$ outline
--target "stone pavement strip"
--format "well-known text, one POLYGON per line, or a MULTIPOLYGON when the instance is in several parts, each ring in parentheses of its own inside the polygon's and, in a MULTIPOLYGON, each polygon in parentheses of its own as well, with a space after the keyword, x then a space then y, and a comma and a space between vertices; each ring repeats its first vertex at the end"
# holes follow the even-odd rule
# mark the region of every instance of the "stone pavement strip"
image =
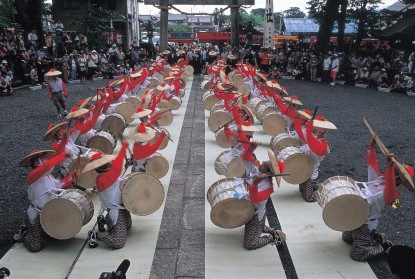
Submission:
POLYGON ((203 78, 195 75, 181 132, 169 188, 167 195, 151 271, 150 278, 205 278, 205 221, 204 217, 205 199, 204 189, 205 179, 204 175, 205 171, 205 154, 204 109, 202 105, 202 92, 199 86, 203 78))

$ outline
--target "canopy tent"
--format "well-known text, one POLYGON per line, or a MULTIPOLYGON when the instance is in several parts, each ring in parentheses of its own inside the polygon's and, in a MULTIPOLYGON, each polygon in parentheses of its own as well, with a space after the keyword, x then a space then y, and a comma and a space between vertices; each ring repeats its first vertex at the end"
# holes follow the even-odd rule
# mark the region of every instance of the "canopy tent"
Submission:
MULTIPOLYGON (((313 19, 309 18, 284 18, 285 31, 284 34, 287 35, 316 35, 319 30, 319 26, 313 19)), ((355 34, 357 31, 357 24, 354 22, 346 23, 345 30, 345 34, 355 34)), ((338 33, 337 24, 335 24, 332 33, 336 34, 338 33)))

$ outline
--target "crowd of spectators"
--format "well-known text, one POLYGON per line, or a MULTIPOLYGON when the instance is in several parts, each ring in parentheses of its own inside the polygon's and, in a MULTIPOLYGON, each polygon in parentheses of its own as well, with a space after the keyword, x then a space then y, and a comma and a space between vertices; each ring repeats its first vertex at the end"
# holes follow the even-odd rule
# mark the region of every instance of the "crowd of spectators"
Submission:
POLYGON ((72 32, 65 32, 61 30, 53 33, 45 33, 44 38, 40 40, 35 31, 31 32, 25 36, 23 32, 10 27, 9 29, 0 29, 0 94, 11 94, 13 90, 12 86, 16 84, 45 85, 44 74, 52 67, 56 68, 62 72, 64 82, 75 80, 85 81, 87 79, 102 77, 112 78, 113 76, 123 74, 149 59, 152 55, 145 49, 134 43, 130 48, 126 50, 115 44, 111 45, 102 49, 96 50, 89 47, 87 37, 80 34, 76 34, 72 32))
MULTIPOLYGON (((187 46, 187 53, 196 73, 202 73, 206 69, 205 65, 219 58, 226 59, 229 54, 237 55, 240 61, 247 62, 268 73, 270 79, 282 78, 286 79, 309 80, 313 82, 322 82, 334 86, 338 83, 384 91, 401 92, 415 91, 413 78, 415 63, 415 54, 396 50, 392 48, 384 47, 379 49, 371 48, 359 48, 359 52, 331 52, 323 53, 315 52, 311 46, 303 43, 285 43, 274 49, 256 49, 245 46, 233 52, 229 45, 193 44, 187 46), (208 54, 212 51, 218 54, 215 58, 208 54)), ((138 44, 134 42, 128 49, 124 49, 119 45, 113 44, 97 50, 89 46, 87 37, 82 35, 64 31, 58 28, 56 33, 45 33, 41 42, 34 30, 25 36, 22 32, 12 28, 0 30, 0 93, 11 94, 13 85, 18 81, 23 84, 44 85, 44 74, 52 67, 56 68, 62 72, 64 82, 75 80, 83 81, 102 77, 109 78, 127 73, 150 60, 155 58, 155 53, 142 43, 138 44)), ((178 53, 182 46, 173 44, 169 47, 173 57, 178 53)))

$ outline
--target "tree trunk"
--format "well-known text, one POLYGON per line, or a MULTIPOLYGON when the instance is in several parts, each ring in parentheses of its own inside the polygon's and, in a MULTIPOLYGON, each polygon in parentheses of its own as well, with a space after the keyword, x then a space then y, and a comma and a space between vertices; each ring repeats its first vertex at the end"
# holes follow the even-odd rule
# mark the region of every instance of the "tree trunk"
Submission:
POLYGON ((43 0, 30 0, 32 1, 28 1, 28 10, 32 20, 33 28, 36 32, 38 37, 38 42, 39 46, 43 46, 44 44, 44 35, 42 21, 43 4, 43 0))
POLYGON ((339 49, 343 51, 344 49, 344 40, 345 30, 346 18, 346 14, 348 2, 348 0, 339 0, 341 1, 340 6, 341 4, 341 8, 340 13, 338 17, 338 34, 337 38, 338 44, 339 49))
POLYGON ((327 0, 325 12, 324 17, 319 29, 317 45, 318 49, 321 53, 326 51, 329 44, 332 31, 334 24, 335 21, 338 13, 337 13, 339 6, 339 1, 341 0, 327 0))
POLYGON ((27 1, 23 0, 15 0, 14 3, 14 5, 17 11, 18 11, 16 14, 16 22, 19 23, 24 30, 26 34, 31 32, 30 31, 33 29, 31 20, 27 12, 27 1))
POLYGON ((357 34, 356 40, 353 47, 356 49, 359 48, 362 41, 365 35, 366 31, 366 26, 365 28, 367 12, 366 8, 367 4, 367 0, 363 0, 362 5, 359 16, 359 21, 358 25, 357 34))

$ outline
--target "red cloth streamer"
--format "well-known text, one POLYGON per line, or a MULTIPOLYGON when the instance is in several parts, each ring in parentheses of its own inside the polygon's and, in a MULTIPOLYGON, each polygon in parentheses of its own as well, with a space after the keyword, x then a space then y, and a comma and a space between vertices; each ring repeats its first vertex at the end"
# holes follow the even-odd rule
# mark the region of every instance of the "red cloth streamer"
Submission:
POLYGON ((137 107, 136 112, 143 112, 144 110, 144 108, 142 107, 137 107))
POLYGON ((231 140, 231 138, 234 138, 236 134, 227 126, 229 125, 225 125, 224 130, 225 137, 229 140, 231 140))
POLYGON ((303 132, 302 124, 302 120, 298 117, 294 117, 293 121, 294 127, 299 138, 303 143, 305 143, 307 142, 305 136, 303 132))
POLYGON ((143 145, 144 144, 135 143, 133 149, 133 156, 134 160, 141 160, 146 158, 150 156, 156 152, 162 143, 166 136, 165 132, 163 131, 158 138, 153 144, 148 143, 143 145))
POLYGON ((313 123, 311 120, 307 122, 306 127, 306 141, 311 151, 315 154, 319 156, 325 156, 328 152, 328 144, 326 140, 327 139, 318 139, 313 133, 313 123))
POLYGON ((259 184, 261 180, 255 180, 251 186, 249 188, 249 197, 251 202, 255 204, 255 203, 259 203, 264 201, 268 199, 269 197, 273 192, 273 187, 270 187, 264 190, 260 191, 258 191, 258 184, 259 184))
POLYGON ((35 168, 28 173, 27 178, 27 182, 29 186, 35 182, 52 169, 58 164, 65 160, 66 155, 64 151, 60 153, 55 155, 56 156, 51 157, 45 161, 42 165, 35 168))
POLYGON ((278 163, 278 166, 281 173, 284 173, 285 169, 286 171, 286 166, 283 161, 280 160, 276 163, 278 163))
POLYGON ((399 193, 396 186, 395 173, 395 166, 393 163, 389 163, 385 171, 384 178, 385 182, 384 193, 384 200, 386 205, 392 205, 397 202, 397 201, 399 197, 399 193))
POLYGON ((368 167, 371 167, 376 173, 376 174, 380 175, 379 164, 377 160, 376 151, 375 146, 371 145, 370 144, 367 150, 366 159, 366 160, 368 167))
POLYGON ((66 137, 65 139, 58 141, 52 141, 51 146, 52 150, 56 151, 57 154, 65 151, 65 147, 68 141, 68 140, 66 137))
POLYGON ((98 175, 96 179, 96 183, 98 192, 100 192, 104 191, 115 183, 122 173, 124 159, 126 155, 126 151, 128 146, 128 143, 124 142, 123 141, 121 149, 119 153, 116 158, 112 161, 111 166, 109 170, 98 175))

